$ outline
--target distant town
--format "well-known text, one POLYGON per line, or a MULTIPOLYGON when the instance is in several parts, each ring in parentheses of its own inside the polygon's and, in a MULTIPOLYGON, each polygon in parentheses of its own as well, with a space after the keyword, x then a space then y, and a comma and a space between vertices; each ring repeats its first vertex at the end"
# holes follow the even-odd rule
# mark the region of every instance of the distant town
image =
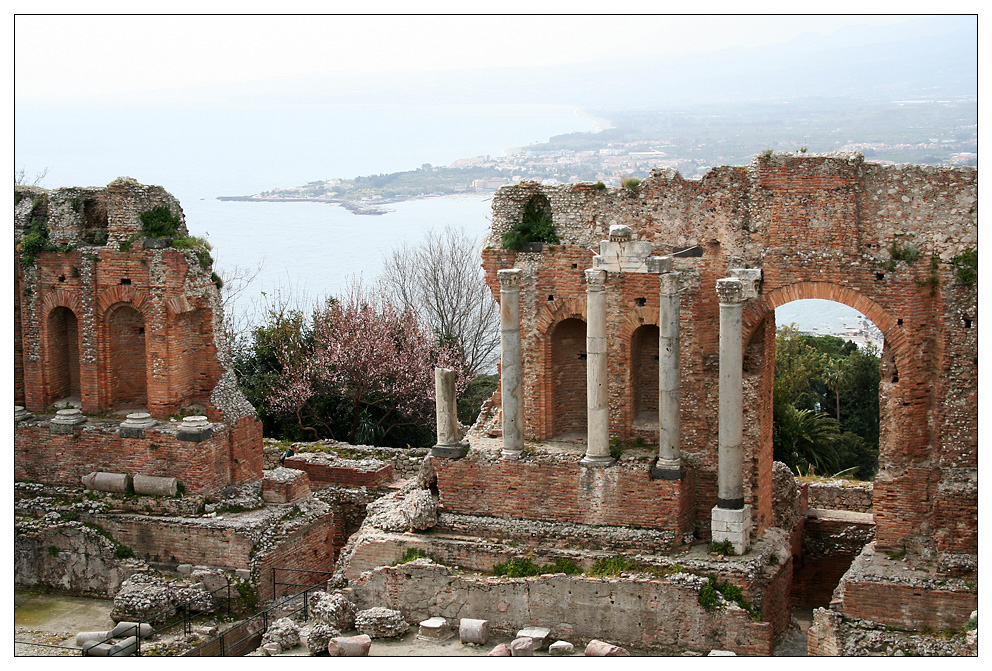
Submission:
POLYGON ((628 177, 645 178, 653 168, 672 168, 688 179, 699 179, 711 168, 723 165, 747 165, 755 155, 767 150, 790 152, 862 152, 869 161, 883 164, 904 163, 955 165, 977 165, 977 108, 974 100, 952 101, 898 101, 859 108, 772 107, 758 106, 660 112, 593 112, 608 127, 594 132, 582 132, 553 137, 548 142, 505 150, 502 156, 483 155, 460 159, 444 167, 425 164, 413 170, 351 178, 328 178, 297 186, 274 188, 253 195, 220 197, 224 200, 269 201, 316 201, 340 204, 356 214, 382 214, 389 211, 382 205, 408 199, 470 193, 485 193, 526 180, 550 184, 600 181, 607 186, 618 186, 628 177))

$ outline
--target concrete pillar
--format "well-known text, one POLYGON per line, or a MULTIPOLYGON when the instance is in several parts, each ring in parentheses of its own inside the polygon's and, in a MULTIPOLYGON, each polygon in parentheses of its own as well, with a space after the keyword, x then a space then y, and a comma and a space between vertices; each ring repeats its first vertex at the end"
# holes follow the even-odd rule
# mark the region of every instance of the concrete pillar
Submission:
POLYGON ((679 325, 680 313, 679 272, 665 272, 660 275, 659 346, 659 451, 657 461, 651 472, 653 478, 671 480, 680 479, 685 475, 681 462, 680 382, 680 338, 679 325))
POLYGON ((466 452, 465 446, 460 444, 457 418, 456 379, 455 371, 437 367, 435 371, 437 442, 432 449, 432 455, 437 457, 454 458, 461 458, 466 452))
POLYGON ((588 434, 586 453, 580 463, 589 466, 607 466, 614 463, 609 451, 608 365, 607 351, 606 298, 605 294, 606 270, 587 269, 585 273, 587 284, 587 417, 588 434))
POLYGON ((750 507, 744 505, 742 426, 743 422, 742 355, 742 317, 744 298, 743 282, 735 277, 717 280, 717 289, 720 305, 718 473, 717 506, 712 510, 711 525, 711 537, 716 543, 730 541, 738 554, 743 554, 748 550, 751 525, 750 507))
POLYGON ((519 459, 522 453, 524 442, 522 358, 522 350, 520 330, 519 288, 521 269, 504 269, 496 271, 501 285, 500 294, 501 358, 501 393, 503 429, 503 444, 502 457, 508 459, 519 459))

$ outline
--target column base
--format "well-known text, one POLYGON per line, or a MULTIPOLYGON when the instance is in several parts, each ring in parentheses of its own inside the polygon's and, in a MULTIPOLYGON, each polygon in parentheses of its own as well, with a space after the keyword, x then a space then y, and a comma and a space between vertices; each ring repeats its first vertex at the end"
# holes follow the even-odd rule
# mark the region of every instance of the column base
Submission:
POLYGON ((431 451, 432 456, 436 457, 454 459, 459 459, 465 456, 468 452, 469 446, 465 444, 459 444, 457 445, 435 445, 431 451))
POLYGON ((615 459, 613 457, 605 456, 594 456, 586 455, 580 460, 579 464, 582 466, 599 468, 603 468, 611 466, 615 463, 615 459))
POLYGON ((750 547, 750 533, 752 528, 751 511, 750 505, 745 505, 739 509, 729 509, 716 506, 711 510, 711 538, 713 542, 720 543, 729 542, 737 555, 742 555, 747 553, 750 547))
POLYGON ((652 464, 649 474, 650 480, 682 480, 685 476, 685 468, 679 460, 658 458, 652 464))
POLYGON ((522 449, 517 450, 509 449, 503 449, 501 452, 501 458, 505 460, 520 460, 524 452, 522 449))

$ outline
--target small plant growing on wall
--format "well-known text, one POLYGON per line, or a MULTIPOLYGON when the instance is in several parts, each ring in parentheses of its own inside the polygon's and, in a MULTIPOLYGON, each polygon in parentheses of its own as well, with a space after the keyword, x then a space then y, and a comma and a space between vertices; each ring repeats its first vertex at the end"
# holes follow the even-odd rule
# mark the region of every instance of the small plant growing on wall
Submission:
POLYGON ((180 221, 178 217, 172 214, 167 206, 163 205, 159 205, 139 215, 144 233, 149 237, 174 237, 179 231, 180 221))
POLYGON ((967 248, 959 254, 951 259, 951 265, 954 269, 955 276, 961 284, 968 286, 973 285, 977 281, 978 267, 978 257, 977 248, 967 248))
POLYGON ((532 198, 526 205, 520 222, 501 236, 504 249, 517 250, 532 242, 561 243, 554 224, 550 206, 545 199, 532 198))
POLYGON ((631 190, 636 190, 640 186, 641 182, 640 178, 632 177, 627 177, 622 180, 622 184, 623 188, 631 190))

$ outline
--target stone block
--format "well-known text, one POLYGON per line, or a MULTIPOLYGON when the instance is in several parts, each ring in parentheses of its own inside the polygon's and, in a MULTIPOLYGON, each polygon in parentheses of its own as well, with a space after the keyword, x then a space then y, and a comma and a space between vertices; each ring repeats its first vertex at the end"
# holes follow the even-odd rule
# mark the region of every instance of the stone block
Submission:
POLYGON ((707 656, 712 656, 716 657, 723 656, 736 656, 735 652, 724 650, 711 650, 707 656))
POLYGON ((111 646, 110 650, 108 652, 108 656, 112 656, 116 657, 121 656, 130 656, 136 653, 138 649, 138 636, 130 636, 111 646))
POLYGON ((145 238, 143 242, 143 249, 166 249, 171 248, 173 242, 173 238, 145 238))
POLYGON ((487 656, 492 657, 509 657, 513 655, 510 648, 506 643, 501 643, 495 646, 493 650, 489 652, 487 656))
POLYGON ((600 657, 606 657, 629 656, 629 652, 620 647, 594 638, 587 646, 584 653, 585 656, 600 657))
POLYGON ((120 424, 119 431, 119 435, 124 438, 143 439, 146 437, 145 431, 157 425, 157 421, 151 418, 149 413, 132 413, 127 415, 126 420, 120 424))
POLYGON ((560 640, 551 644, 548 650, 550 655, 555 656, 568 656, 574 654, 574 646, 569 642, 560 640))
POLYGON ((184 418, 177 430, 176 436, 177 440, 188 442, 202 442, 210 439, 213 435, 213 429, 212 425, 205 416, 189 416, 184 418))
POLYGON ((543 627, 528 627, 517 632, 517 638, 528 637, 534 641, 534 650, 539 651, 547 648, 550 642, 550 629, 543 627))
POLYGON ((535 649, 535 643, 533 639, 529 637, 518 637, 512 641, 509 645, 511 656, 516 657, 532 657, 535 649))
POLYGON ((435 457, 453 459, 459 459, 465 456, 468 451, 468 445, 456 445, 452 446, 448 445, 437 445, 431 448, 431 455, 435 457))
POLYGON ((432 617, 419 623, 419 627, 418 636, 425 639, 437 641, 444 641, 451 637, 453 633, 451 628, 446 619, 441 617, 432 617))
POLYGON ((73 408, 56 411, 56 417, 52 419, 49 425, 49 429, 51 434, 68 435, 73 434, 75 427, 85 423, 87 419, 79 409, 73 408))
POLYGON ((718 543, 730 542, 736 554, 741 555, 746 554, 750 547, 750 535, 752 526, 750 506, 746 505, 741 509, 726 509, 714 507, 711 512, 711 538, 713 542, 718 543))
POLYGON ((337 657, 353 657, 368 656, 371 645, 371 637, 365 634, 348 637, 334 637, 328 643, 328 652, 330 656, 337 657))
POLYGON ((34 418, 33 414, 25 410, 25 408, 21 406, 15 406, 15 412, 14 416, 15 424, 24 421, 34 418))
POLYGON ((479 619, 461 618, 459 625, 459 636, 461 644, 485 645, 489 639, 489 624, 487 620, 479 619))

